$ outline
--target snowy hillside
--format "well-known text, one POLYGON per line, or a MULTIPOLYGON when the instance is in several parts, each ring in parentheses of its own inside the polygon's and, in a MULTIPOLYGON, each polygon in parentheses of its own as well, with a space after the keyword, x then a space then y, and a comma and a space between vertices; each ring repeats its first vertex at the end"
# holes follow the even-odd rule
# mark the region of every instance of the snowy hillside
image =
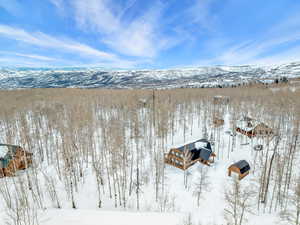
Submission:
POLYGON ((167 88, 190 87, 228 87, 251 83, 268 82, 272 82, 277 78, 284 77, 291 78, 300 77, 300 63, 292 63, 282 65, 265 67, 255 66, 225 66, 205 67, 163 70, 105 70, 101 68, 67 68, 63 69, 31 68, 15 68, 17 69, 4 68, 0 69, 0 89, 29 88, 69 87, 92 88, 167 88))
POLYGON ((147 224, 180 225, 209 225, 242 224, 287 225, 287 220, 282 215, 285 211, 296 216, 295 205, 291 198, 297 199, 296 188, 300 187, 299 170, 300 159, 297 121, 299 121, 299 91, 279 90, 275 92, 261 88, 235 89, 188 89, 152 91, 148 90, 88 90, 66 89, 0 91, 0 103, 3 107, 0 113, 0 143, 17 144, 34 153, 34 165, 29 169, 19 172, 17 176, 0 179, 0 224, 29 225, 103 225, 147 224), (215 162, 208 166, 198 162, 185 171, 164 163, 165 154, 171 149, 201 138, 206 138, 212 143, 212 149, 216 155, 215 162), (245 114, 266 124, 274 130, 272 138, 250 138, 236 131, 235 127, 245 114), (234 176, 228 177, 228 166, 240 160, 246 160, 250 165, 250 174, 237 183, 234 176), (213 104, 213 95, 228 95, 230 100, 228 104, 213 104), (224 118, 224 124, 216 127, 213 122, 214 117, 224 118), (257 145, 263 145, 262 151, 255 150, 257 145))

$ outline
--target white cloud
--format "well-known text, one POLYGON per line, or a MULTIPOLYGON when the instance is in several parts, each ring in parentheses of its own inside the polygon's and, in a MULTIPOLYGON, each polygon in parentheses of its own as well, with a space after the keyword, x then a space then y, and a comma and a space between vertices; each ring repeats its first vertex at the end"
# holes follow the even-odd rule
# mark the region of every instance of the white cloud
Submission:
POLYGON ((61 16, 64 16, 65 12, 66 8, 65 10, 64 0, 49 0, 50 2, 51 3, 56 7, 58 11, 61 16))
POLYGON ((98 50, 91 47, 87 45, 65 38, 58 39, 48 35, 41 32, 32 32, 30 33, 21 29, 8 26, 4 25, 0 25, 0 35, 5 36, 11 39, 37 46, 56 49, 56 50, 60 51, 60 50, 83 55, 96 57, 100 58, 104 60, 116 60, 118 59, 116 55, 98 50))
POLYGON ((105 33, 117 32, 121 26, 120 22, 109 7, 107 6, 107 2, 103 0, 84 0, 86 1, 78 0, 72 0, 71 5, 75 11, 75 19, 78 25, 82 29, 87 29, 91 30, 98 31, 105 33))
MULTIPOLYGON (((258 64, 269 64, 284 63, 290 61, 296 61, 300 60, 300 23, 300 16, 292 16, 282 21, 278 24, 275 24, 267 30, 265 31, 264 35, 253 40, 246 41, 230 45, 228 40, 224 39, 222 40, 217 39, 215 44, 216 48, 215 51, 217 56, 210 59, 207 59, 197 62, 201 64, 212 65, 221 64, 225 65, 258 64), (224 42, 218 46, 219 41, 224 42)), ((214 40, 209 44, 214 46, 214 40)))
POLYGON ((44 56, 33 54, 27 54, 14 52, 4 51, 0 51, 0 55, 9 55, 21 57, 26 58, 35 59, 45 61, 51 61, 56 60, 55 58, 51 58, 51 57, 44 56))
POLYGON ((110 0, 73 0, 69 2, 73 9, 75 21, 80 29, 89 32, 93 32, 99 35, 99 40, 107 45, 111 48, 125 55, 141 57, 155 57, 160 50, 168 48, 176 43, 174 39, 162 34, 162 30, 160 26, 162 11, 163 13, 163 5, 159 2, 152 2, 151 7, 146 10, 144 14, 136 17, 130 20, 126 18, 126 12, 130 10, 134 5, 136 1, 135 0, 129 1, 122 7, 118 7, 110 0))
POLYGON ((23 58, 13 57, 1 57, 0 60, 0 66, 14 66, 19 67, 17 66, 26 67, 41 67, 48 66, 50 65, 46 63, 43 61, 44 62, 34 60, 34 61, 29 59, 29 60, 23 58))
POLYGON ((40 60, 45 61, 52 61, 57 59, 45 56, 31 54, 27 54, 15 53, 16 57, 17 56, 28 58, 40 60))
MULTIPOLYGON (((91 47, 85 44, 77 42, 67 38, 59 38, 48 35, 41 32, 28 32, 21 29, 0 24, 0 36, 1 36, 31 45, 50 49, 54 50, 56 54, 59 52, 65 53, 65 52, 73 54, 78 57, 78 55, 86 61, 88 59, 90 64, 97 64, 106 65, 110 67, 118 67, 131 68, 145 61, 137 60, 133 61, 129 60, 125 60, 121 58, 117 55, 99 50, 91 47)), ((77 61, 72 61, 74 62, 57 59, 46 56, 41 56, 25 52, 27 53, 18 53, 14 55, 18 56, 47 61, 53 60, 53 65, 54 64, 61 64, 63 61, 69 65, 83 65, 85 64, 77 61), (58 62, 54 62, 55 60, 58 62)), ((9 57, 6 59, 12 60, 12 62, 17 58, 13 57, 9 57)))
POLYGON ((271 65, 287 63, 293 62, 300 61, 300 46, 299 46, 281 52, 279 53, 268 56, 255 59, 252 60, 254 61, 250 61, 249 64, 264 65, 271 65))
POLYGON ((64 8, 64 6, 63 2, 64 4, 63 0, 50 0, 51 3, 55 6, 60 9, 64 8))
POLYGON ((189 8, 185 12, 190 20, 189 23, 197 24, 198 25, 203 29, 207 31, 214 32, 216 31, 216 26, 218 19, 218 17, 212 13, 211 8, 212 4, 217 0, 194 0, 194 4, 189 8))

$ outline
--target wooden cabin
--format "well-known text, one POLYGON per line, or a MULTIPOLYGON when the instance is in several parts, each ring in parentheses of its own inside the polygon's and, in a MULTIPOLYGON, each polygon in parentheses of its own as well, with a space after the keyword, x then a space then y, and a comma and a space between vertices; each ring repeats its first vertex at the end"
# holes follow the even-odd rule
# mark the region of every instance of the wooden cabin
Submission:
POLYGON ((213 118, 213 123, 214 127, 219 127, 223 125, 224 125, 224 120, 220 118, 216 117, 213 118))
POLYGON ((267 125, 263 123, 260 123, 256 125, 252 131, 252 132, 255 136, 264 137, 270 136, 274 135, 274 133, 272 129, 273 128, 268 127, 267 125))
POLYGON ((212 150, 210 142, 205 139, 201 139, 196 141, 182 146, 177 148, 174 148, 170 149, 169 153, 165 154, 165 158, 164 161, 168 164, 184 170, 188 169, 191 166, 197 162, 210 166, 209 165, 214 162, 215 153, 212 150))
POLYGON ((272 129, 265 124, 249 117, 243 117, 242 119, 238 121, 236 128, 236 131, 251 138, 256 137, 265 137, 272 136, 274 133, 272 129))
POLYGON ((9 176, 14 176, 17 171, 26 169, 30 166, 32 165, 32 153, 26 151, 22 148, 20 146, 4 144, 0 144, 0 178, 6 177, 9 176))
POLYGON ((213 99, 213 104, 228 104, 230 99, 229 96, 223 96, 219 95, 221 96, 214 96, 213 99))
POLYGON ((241 160, 231 165, 228 169, 228 176, 231 176, 232 171, 233 172, 238 174, 238 179, 240 180, 242 179, 249 174, 250 168, 250 167, 249 163, 245 160, 241 160))

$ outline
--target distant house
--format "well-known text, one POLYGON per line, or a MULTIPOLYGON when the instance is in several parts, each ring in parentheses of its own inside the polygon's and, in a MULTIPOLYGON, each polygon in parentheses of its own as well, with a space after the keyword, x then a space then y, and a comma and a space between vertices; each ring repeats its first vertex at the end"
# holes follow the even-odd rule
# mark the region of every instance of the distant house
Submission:
POLYGON ((250 170, 250 166, 248 162, 245 160, 241 160, 231 165, 228 169, 228 176, 231 176, 231 173, 234 172, 238 174, 239 181, 240 180, 244 178, 244 177, 248 175, 250 170))
POLYGON ((214 127, 219 127, 223 125, 224 125, 224 120, 220 118, 216 117, 214 117, 213 120, 214 127))
POLYGON ((24 150, 19 146, 13 145, 4 144, 0 144, 0 178, 2 178, 8 176, 14 176, 17 171, 19 170, 23 170, 29 167, 32 163, 32 156, 33 154, 24 150))
POLYGON ((223 96, 219 95, 221 96, 217 95, 219 96, 214 96, 213 99, 213 103, 216 104, 228 104, 230 99, 229 96, 223 96))
POLYGON ((249 117, 246 117, 246 116, 237 122, 236 129, 236 131, 249 137, 249 138, 256 137, 263 137, 272 136, 274 133, 272 129, 265 124, 249 117))
POLYGON ((188 169, 191 166, 197 162, 199 162, 209 166, 210 164, 214 162, 215 153, 212 150, 210 142, 205 139, 201 139, 196 141, 182 146, 177 148, 174 148, 170 149, 169 153, 165 154, 165 158, 164 161, 168 164, 184 170, 188 169))

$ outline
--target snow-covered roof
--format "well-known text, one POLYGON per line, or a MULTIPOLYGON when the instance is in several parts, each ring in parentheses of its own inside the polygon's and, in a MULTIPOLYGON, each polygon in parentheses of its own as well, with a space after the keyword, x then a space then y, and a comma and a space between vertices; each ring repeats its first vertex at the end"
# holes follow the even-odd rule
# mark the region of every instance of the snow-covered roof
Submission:
POLYGON ((243 117, 243 118, 237 121, 236 126, 246 131, 250 131, 254 129, 257 125, 262 124, 260 121, 256 120, 246 116, 243 117))
POLYGON ((188 143, 182 146, 176 148, 181 151, 187 150, 192 151, 190 150, 198 149, 198 150, 203 148, 207 148, 206 149, 211 151, 211 145, 209 141, 205 139, 200 139, 193 142, 189 143, 188 143))
POLYGON ((195 142, 195 147, 196 149, 205 148, 207 147, 207 142, 202 141, 199 141, 195 142))
POLYGON ((7 154, 9 150, 7 146, 3 145, 0 145, 0 158, 4 158, 7 154))

